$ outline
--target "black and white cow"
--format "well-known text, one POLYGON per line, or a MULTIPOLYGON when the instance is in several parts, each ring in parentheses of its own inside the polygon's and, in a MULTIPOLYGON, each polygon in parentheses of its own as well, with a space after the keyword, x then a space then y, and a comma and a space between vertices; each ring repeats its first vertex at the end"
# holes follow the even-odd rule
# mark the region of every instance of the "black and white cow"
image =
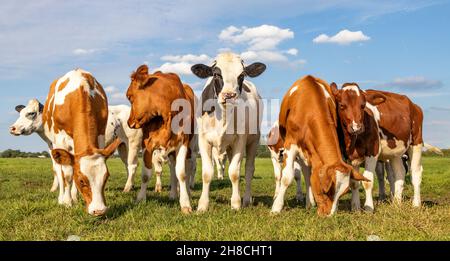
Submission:
POLYGON ((202 212, 208 209, 210 184, 214 172, 212 158, 212 148, 216 149, 219 155, 227 152, 230 162, 228 172, 232 185, 231 208, 240 210, 241 200, 239 189, 240 166, 244 155, 246 155, 245 172, 246 186, 243 203, 244 208, 251 203, 251 182, 255 168, 254 164, 257 147, 259 143, 262 108, 262 101, 254 84, 244 79, 246 76, 257 77, 265 71, 266 67, 263 63, 256 63, 246 66, 239 55, 232 53, 222 53, 217 56, 212 66, 201 64, 194 65, 191 69, 194 74, 203 79, 208 79, 202 92, 201 107, 196 114, 199 137, 199 149, 202 161, 202 170, 203 188, 197 211, 202 212))

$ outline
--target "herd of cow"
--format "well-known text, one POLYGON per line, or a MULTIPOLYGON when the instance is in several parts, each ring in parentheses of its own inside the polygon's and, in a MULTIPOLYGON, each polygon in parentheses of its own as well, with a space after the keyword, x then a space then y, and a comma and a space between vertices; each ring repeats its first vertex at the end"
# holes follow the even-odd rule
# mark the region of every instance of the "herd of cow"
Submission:
MULTIPOLYGON (((232 184, 231 208, 238 209, 252 204, 251 183, 254 174, 256 151, 261 137, 262 100, 255 85, 245 78, 260 76, 267 67, 261 63, 246 65, 238 55, 231 53, 218 54, 212 66, 201 64, 193 65, 191 70, 198 77, 207 80, 199 101, 190 86, 183 84, 177 74, 157 72, 150 74, 146 65, 139 66, 133 74, 126 95, 131 105, 108 106, 106 93, 99 82, 88 72, 77 68, 52 82, 44 105, 34 98, 25 105, 15 106, 21 117, 9 128, 12 135, 29 135, 36 132, 48 145, 53 165, 54 180, 51 191, 59 190, 58 203, 70 206, 75 202, 79 191, 85 200, 87 213, 97 216, 105 215, 107 209, 104 192, 109 173, 105 160, 117 150, 127 169, 128 178, 123 192, 131 191, 138 162, 138 154, 142 148, 143 160, 141 187, 137 197, 138 201, 145 200, 148 183, 154 171, 157 177, 155 191, 160 192, 162 165, 168 161, 171 175, 170 199, 179 198, 181 211, 188 214, 192 211, 190 195, 195 179, 197 153, 201 156, 203 186, 197 209, 200 212, 208 210, 210 185, 216 164, 219 179, 223 178, 225 160, 229 160, 228 174, 232 184), (242 204, 239 187, 241 163, 245 156, 245 186, 242 204)), ((312 76, 305 76, 297 81, 289 88, 282 101, 278 121, 271 130, 268 139, 276 182, 272 212, 277 213, 282 209, 286 191, 294 177, 297 182, 297 199, 303 200, 300 169, 305 178, 307 207, 317 205, 318 215, 331 215, 336 212, 339 198, 351 188, 353 210, 360 209, 359 184, 361 180, 366 193, 364 208, 370 212, 374 209, 372 193, 375 172, 380 180, 380 197, 384 197, 384 168, 386 168, 394 202, 401 202, 406 170, 401 157, 408 155, 414 190, 413 206, 421 206, 420 191, 422 176, 421 154, 423 145, 422 134, 423 113, 420 108, 404 95, 374 90, 362 91, 356 83, 345 83, 341 88, 312 76), (359 173, 360 164, 364 164, 364 174, 359 173)))

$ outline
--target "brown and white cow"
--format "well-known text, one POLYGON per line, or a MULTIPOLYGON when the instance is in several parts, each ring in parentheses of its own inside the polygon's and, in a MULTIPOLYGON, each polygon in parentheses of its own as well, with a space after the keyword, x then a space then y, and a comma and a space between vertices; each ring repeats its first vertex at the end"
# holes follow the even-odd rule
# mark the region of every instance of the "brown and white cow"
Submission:
POLYGON ((199 146, 202 162, 202 173, 203 187, 201 196, 199 200, 197 211, 202 212, 208 210, 210 185, 214 171, 212 159, 212 148, 217 149, 217 155, 222 155, 226 152, 230 161, 228 172, 232 185, 231 207, 236 210, 241 208, 241 199, 239 190, 240 166, 245 153, 246 157, 245 170, 246 187, 243 202, 244 207, 251 204, 251 183, 255 167, 254 164, 257 147, 259 143, 262 106, 261 98, 254 84, 246 80, 245 76, 256 77, 263 73, 266 67, 263 63, 255 63, 245 66, 240 56, 234 53, 226 52, 218 55, 212 66, 197 64, 191 67, 192 72, 201 79, 208 79, 202 92, 201 107, 196 115, 199 137, 199 146))
MULTIPOLYGON (((176 74, 157 72, 149 74, 147 65, 141 65, 137 69, 131 76, 131 82, 126 94, 131 104, 131 113, 127 124, 132 128, 143 128, 144 146, 145 146, 141 188, 137 198, 138 201, 146 199, 146 191, 152 172, 152 158, 155 150, 162 157, 169 157, 169 155, 175 155, 175 171, 180 187, 180 205, 183 213, 189 213, 192 211, 188 191, 189 176, 186 175, 186 159, 190 158, 189 144, 193 137, 194 119, 194 94, 191 88, 187 85, 183 85, 180 79, 176 74)), ((191 168, 189 159, 187 169, 191 168)))
MULTIPOLYGON (((282 169, 285 163, 284 150, 284 141, 279 133, 279 126, 277 120, 273 125, 269 132, 267 140, 267 146, 269 150, 271 155, 271 159, 274 171, 275 183, 275 188, 274 199, 276 198, 279 192, 281 179, 282 175, 282 169)), ((304 164, 302 160, 296 160, 294 163, 294 177, 297 183, 296 198, 299 201, 303 201, 303 196, 301 184, 301 173, 303 173, 305 179, 306 189, 306 207, 308 208, 312 206, 315 206, 315 202, 313 196, 310 184, 310 175, 311 169, 304 164)))
POLYGON ((86 207, 89 214, 98 216, 105 214, 107 209, 104 194, 105 185, 109 175, 108 169, 105 161, 115 150, 121 142, 119 138, 105 148, 105 132, 108 113, 107 99, 103 88, 91 74, 81 69, 74 69, 52 83, 43 110, 43 119, 45 135, 51 142, 51 153, 54 166, 59 181, 60 189, 64 189, 63 198, 58 199, 71 206, 70 188, 73 178, 86 203, 86 207))
POLYGON ((283 170, 280 189, 272 207, 272 213, 279 213, 284 205, 284 195, 294 176, 294 163, 298 155, 304 161, 305 165, 310 166, 312 170, 311 179, 311 184, 319 215, 331 215, 336 212, 339 198, 349 189, 350 179, 363 180, 364 177, 343 161, 336 129, 337 125, 336 106, 330 87, 325 81, 308 75, 296 81, 284 96, 279 115, 279 126, 281 137, 284 141, 286 160, 286 165, 283 170))
MULTIPOLYGON (((420 185, 422 178, 421 154, 423 145, 422 132, 423 113, 421 109, 406 96, 388 92, 372 90, 362 91, 356 83, 347 83, 340 89, 333 83, 332 88, 338 104, 338 112, 345 139, 345 150, 347 156, 355 167, 365 160, 365 170, 363 175, 372 182, 363 184, 366 192, 365 209, 373 210, 372 188, 377 159, 384 161, 389 160, 394 172, 395 186, 394 198, 397 202, 401 202, 405 176, 405 169, 403 164, 402 157, 407 152, 409 156, 414 189, 413 206, 420 207, 420 185)), ((357 209, 359 205, 359 198, 357 184, 352 185, 352 206, 357 209)))

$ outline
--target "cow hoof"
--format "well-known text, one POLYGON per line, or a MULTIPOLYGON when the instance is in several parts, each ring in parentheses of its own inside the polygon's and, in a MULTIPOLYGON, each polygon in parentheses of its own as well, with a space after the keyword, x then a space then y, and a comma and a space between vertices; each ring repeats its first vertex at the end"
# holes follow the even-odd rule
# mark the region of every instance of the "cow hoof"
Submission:
POLYGON ((181 211, 183 214, 188 214, 192 213, 192 208, 190 207, 183 207, 182 206, 181 211))
POLYGON ((419 199, 419 201, 414 200, 413 203, 413 207, 417 208, 421 207, 421 203, 419 199))
POLYGON ((218 178, 217 176, 218 180, 223 180, 225 178, 222 176, 218 176, 218 178))
POLYGON ((145 201, 146 199, 146 193, 139 193, 136 200, 138 202, 145 201))
POLYGON ((207 210, 207 206, 200 206, 200 204, 197 208, 197 213, 205 213, 207 210))
POLYGON ((124 186, 123 192, 126 193, 130 192, 132 190, 133 186, 126 186, 125 188, 124 186))
POLYGON ((373 213, 374 212, 374 208, 369 206, 364 206, 364 211, 367 213, 373 213))
POLYGON ((177 194, 175 193, 170 193, 169 195, 169 199, 172 200, 176 200, 177 198, 177 194))
POLYGON ((251 197, 247 199, 244 199, 243 202, 243 207, 248 207, 252 205, 253 203, 253 201, 251 197))
POLYGON ((162 187, 160 186, 155 186, 155 187, 154 191, 158 193, 161 193, 162 191, 162 187))
POLYGON ((281 212, 281 210, 275 209, 277 210, 272 209, 270 212, 271 215, 279 215, 281 212))
POLYGON ((231 204, 231 208, 234 210, 240 210, 241 206, 241 203, 239 199, 239 202, 232 202, 231 204))
POLYGON ((51 187, 50 192, 55 192, 56 191, 58 187, 56 185, 55 187, 51 187))
POLYGON ((299 202, 303 202, 304 201, 304 197, 301 195, 296 195, 296 201, 299 202))

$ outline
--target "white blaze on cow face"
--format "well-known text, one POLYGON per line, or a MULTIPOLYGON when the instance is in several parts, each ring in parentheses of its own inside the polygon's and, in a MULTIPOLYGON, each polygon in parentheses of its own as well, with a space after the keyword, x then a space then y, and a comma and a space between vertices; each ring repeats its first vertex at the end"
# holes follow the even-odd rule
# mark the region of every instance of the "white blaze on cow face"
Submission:
POLYGON ((343 91, 354 91, 358 97, 359 95, 360 97, 360 91, 358 86, 354 85, 351 85, 343 87, 343 91))
POLYGON ((290 97, 298 88, 298 86, 293 87, 290 91, 289 94, 290 97))
POLYGON ((42 106, 37 99, 33 99, 28 102, 27 106, 16 106, 16 108, 19 112, 19 117, 14 124, 10 126, 10 133, 17 136, 20 135, 29 135, 34 132, 42 130, 43 125, 42 118, 42 106))
POLYGON ((336 171, 336 176, 335 193, 331 210, 329 215, 331 216, 332 215, 336 213, 339 199, 350 185, 350 175, 346 173, 343 173, 339 171, 336 171))
POLYGON ((225 53, 217 55, 216 62, 215 68, 216 67, 220 69, 223 82, 223 86, 222 90, 219 94, 218 100, 220 104, 227 102, 233 103, 237 99, 239 94, 240 95, 238 78, 242 75, 244 71, 244 67, 240 56, 232 53, 225 53))
POLYGON ((79 162, 80 166, 80 171, 79 175, 84 175, 88 179, 89 183, 89 187, 91 194, 92 198, 91 202, 85 201, 88 203, 87 208, 89 214, 94 215, 103 215, 106 211, 107 208, 105 204, 105 200, 103 190, 109 175, 104 156, 100 154, 90 155, 81 157, 79 162))

